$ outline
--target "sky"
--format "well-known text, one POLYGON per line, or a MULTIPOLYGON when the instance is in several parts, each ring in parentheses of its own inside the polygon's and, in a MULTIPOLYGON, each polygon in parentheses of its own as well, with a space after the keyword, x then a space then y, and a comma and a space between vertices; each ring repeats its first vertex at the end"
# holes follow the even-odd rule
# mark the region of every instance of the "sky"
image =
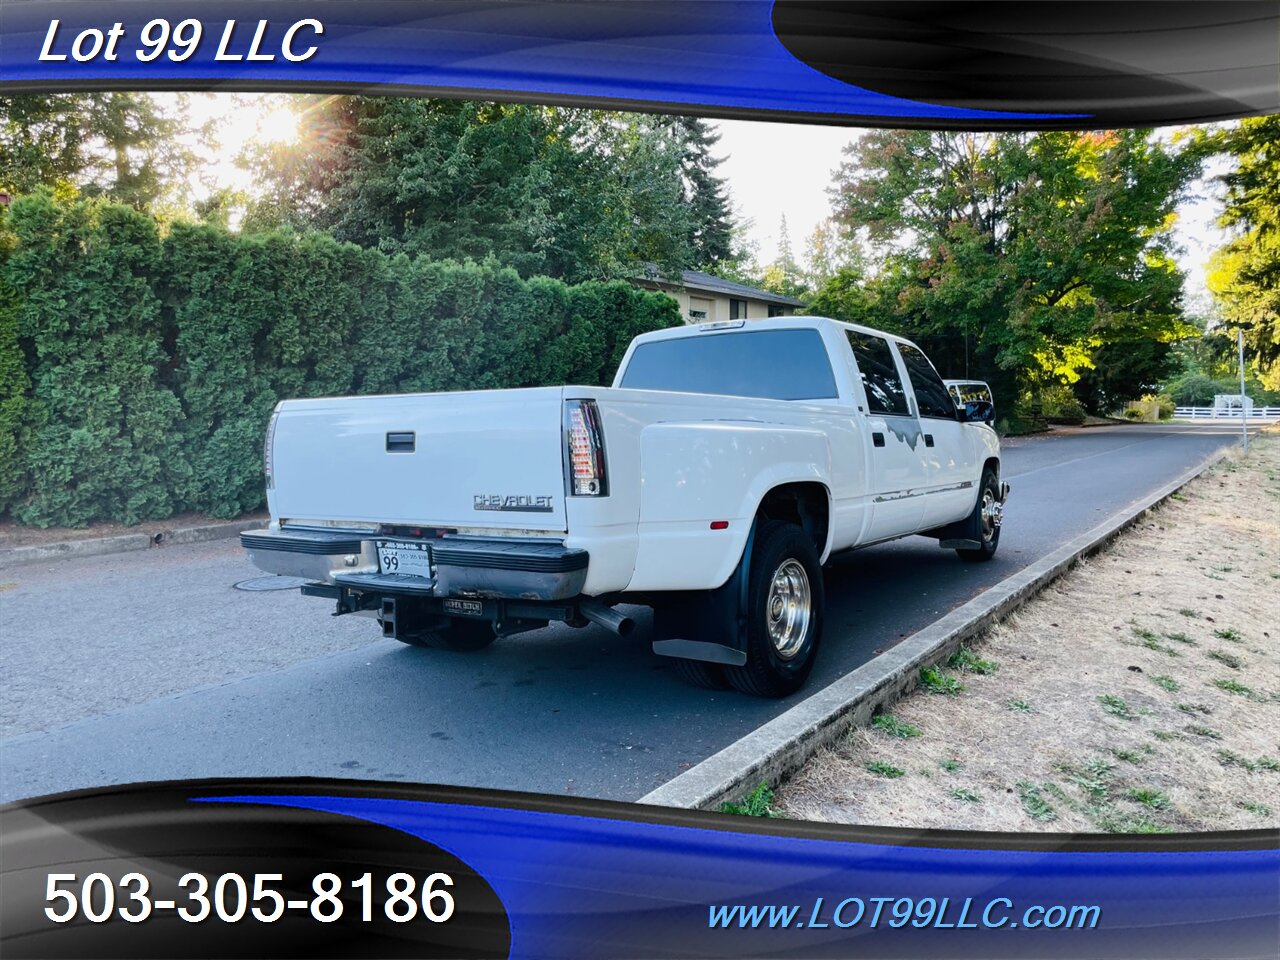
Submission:
MULTIPOLYGON (((756 245, 759 262, 765 265, 777 257, 780 221, 785 213, 794 256, 802 259, 809 234, 831 212, 827 190, 844 148, 862 133, 856 128, 739 120, 711 121, 721 135, 715 154, 723 159, 718 172, 726 179, 737 216, 747 224, 746 237, 756 245)), ((248 189, 252 176, 234 165, 233 158, 248 141, 255 139, 287 140, 296 133, 296 121, 288 111, 261 106, 282 100, 252 96, 196 95, 189 98, 191 119, 196 123, 219 117, 221 150, 210 171, 221 185, 248 189)), ((1187 273, 1186 292, 1190 304, 1206 298, 1204 266, 1213 250, 1225 243, 1226 236, 1214 223, 1221 209, 1220 189, 1208 179, 1193 185, 1188 200, 1181 205, 1175 235, 1183 249, 1178 261, 1187 273)))
POLYGON ((726 178, 738 217, 752 222, 747 234, 758 246, 758 258, 763 265, 776 258, 780 221, 785 214, 794 255, 803 256, 806 240, 817 224, 829 216, 831 207, 827 192, 834 170, 842 162, 842 148, 856 140, 862 131, 852 128, 737 120, 712 121, 722 135, 714 154, 724 158, 717 173, 726 178))

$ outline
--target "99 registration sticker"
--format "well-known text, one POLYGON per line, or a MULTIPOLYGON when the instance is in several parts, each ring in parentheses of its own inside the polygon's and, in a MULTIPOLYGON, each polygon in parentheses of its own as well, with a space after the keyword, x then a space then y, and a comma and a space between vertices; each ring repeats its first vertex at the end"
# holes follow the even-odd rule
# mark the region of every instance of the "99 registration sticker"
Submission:
POLYGON ((424 543, 408 541, 377 541, 377 547, 379 570, 381 574, 387 574, 417 576, 430 579, 432 576, 430 547, 424 543))

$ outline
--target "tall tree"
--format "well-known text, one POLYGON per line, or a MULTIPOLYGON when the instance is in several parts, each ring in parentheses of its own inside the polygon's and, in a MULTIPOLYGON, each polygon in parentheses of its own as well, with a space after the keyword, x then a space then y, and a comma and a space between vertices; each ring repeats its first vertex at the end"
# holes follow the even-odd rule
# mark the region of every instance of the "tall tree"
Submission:
POLYGON ((1207 280, 1227 325, 1243 329, 1249 353, 1261 380, 1268 389, 1280 390, 1280 115, 1244 119, 1236 127, 1207 135, 1209 149, 1225 153, 1235 160, 1234 168, 1222 177, 1227 187, 1226 207, 1220 222, 1235 233, 1229 242, 1213 255, 1207 280))
POLYGON ((86 168, 85 139, 89 132, 79 120, 88 98, 85 94, 24 95, 0 97, 0 189, 18 195, 30 193, 42 186, 51 188, 74 187, 86 168))
POLYGON ((778 250, 776 258, 765 268, 762 283, 764 288, 785 296, 797 297, 806 291, 803 272, 794 255, 787 218, 784 213, 780 219, 778 238, 778 250))
POLYGON ((716 236, 696 223, 694 199, 706 205, 710 180, 695 194, 685 176, 707 169, 688 142, 688 128, 664 118, 520 105, 417 98, 324 97, 311 100, 302 110, 304 135, 296 144, 259 149, 244 161, 258 168, 266 189, 245 220, 250 228, 285 224, 319 226, 340 238, 385 251, 459 259, 493 257, 526 275, 541 274, 576 280, 627 275, 653 262, 666 274, 700 263, 716 236))
POLYGON ((680 146, 680 172, 683 182, 683 202, 689 206, 688 243, 692 258, 692 266, 701 270, 714 270, 735 260, 734 223, 725 180, 715 173, 723 158, 716 158, 712 153, 721 136, 706 120, 695 117, 680 116, 668 118, 672 139, 680 146))
POLYGON ((815 225, 806 243, 805 264, 805 274, 808 285, 817 290, 841 272, 859 276, 866 271, 866 260, 855 232, 846 225, 828 217, 815 225))
POLYGON ((597 112, 581 127, 577 146, 589 161, 603 226, 595 251, 584 251, 584 256, 594 258, 593 272, 598 276, 626 276, 651 263, 667 276, 676 276, 681 270, 704 266, 697 245, 700 235, 695 209, 689 202, 688 184, 683 175, 687 158, 680 128, 673 129, 664 117, 597 112))
POLYGON ((77 189, 88 195, 101 195, 143 210, 151 207, 168 194, 181 193, 196 157, 184 136, 191 132, 182 117, 182 111, 169 112, 150 94, 126 92, 94 92, 81 94, 21 95, 0 98, 0 188, 23 195, 40 187, 77 189))
MULTIPOLYGON (((930 343, 949 371, 1006 380, 1005 389, 1021 394, 1037 383, 1075 383, 1103 344, 1166 341, 1194 332, 1181 320, 1181 274, 1173 261, 1171 231, 1177 198, 1200 164, 1195 152, 1175 149, 1141 130, 1088 133, 986 134, 915 131, 877 131, 850 146, 832 188, 835 215, 850 227, 863 227, 887 255, 887 265, 875 285, 880 315, 930 343)), ((1092 394, 1099 404, 1116 400, 1092 394)), ((1136 371, 1137 379, 1159 379, 1136 371)))

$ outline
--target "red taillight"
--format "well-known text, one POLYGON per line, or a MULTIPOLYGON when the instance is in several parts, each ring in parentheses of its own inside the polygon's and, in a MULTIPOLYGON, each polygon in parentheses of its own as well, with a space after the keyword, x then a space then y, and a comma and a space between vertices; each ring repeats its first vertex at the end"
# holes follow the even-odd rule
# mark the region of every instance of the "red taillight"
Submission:
POLYGON ((597 405, 594 400, 566 400, 564 419, 569 494, 575 496, 606 496, 608 491, 603 438, 597 405))
POLYGON ((263 459, 267 490, 274 489, 274 474, 273 451, 275 433, 279 412, 278 406, 272 413, 269 421, 264 442, 263 459))

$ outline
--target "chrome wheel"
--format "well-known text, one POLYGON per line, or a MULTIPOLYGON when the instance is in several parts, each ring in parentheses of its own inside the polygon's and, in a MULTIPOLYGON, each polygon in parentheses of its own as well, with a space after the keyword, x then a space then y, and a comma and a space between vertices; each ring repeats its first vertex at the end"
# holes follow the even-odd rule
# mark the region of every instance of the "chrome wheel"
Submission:
POLYGON ((984 542, 989 542, 994 536, 1001 523, 1002 505, 996 498, 995 492, 988 487, 984 490, 980 514, 982 527, 982 537, 984 542))
POLYGON ((812 615, 812 594, 808 576, 802 564, 794 559, 787 559, 774 571, 766 601, 766 615, 768 635, 778 657, 788 661, 799 653, 804 643, 812 615))

